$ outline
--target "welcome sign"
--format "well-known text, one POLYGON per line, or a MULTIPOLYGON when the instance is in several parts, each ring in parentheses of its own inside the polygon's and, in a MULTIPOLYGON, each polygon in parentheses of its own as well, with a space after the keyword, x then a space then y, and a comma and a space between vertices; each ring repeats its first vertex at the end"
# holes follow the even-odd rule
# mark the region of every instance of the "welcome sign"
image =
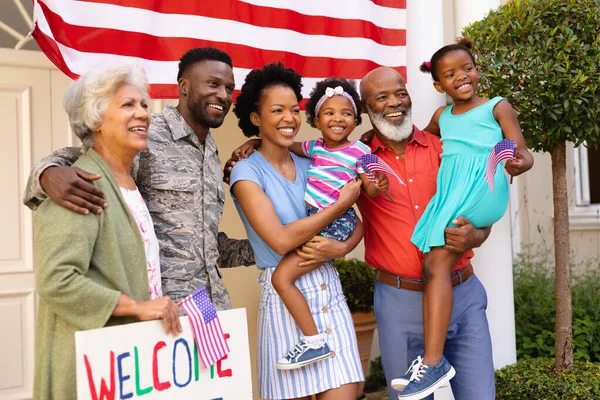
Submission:
POLYGON ((225 400, 252 399, 252 388, 246 312, 244 308, 217 312, 231 352, 226 357, 207 369, 200 362, 188 316, 180 317, 183 332, 178 336, 166 335, 161 321, 150 321, 86 331, 76 332, 77 382, 78 400, 164 399, 225 400))

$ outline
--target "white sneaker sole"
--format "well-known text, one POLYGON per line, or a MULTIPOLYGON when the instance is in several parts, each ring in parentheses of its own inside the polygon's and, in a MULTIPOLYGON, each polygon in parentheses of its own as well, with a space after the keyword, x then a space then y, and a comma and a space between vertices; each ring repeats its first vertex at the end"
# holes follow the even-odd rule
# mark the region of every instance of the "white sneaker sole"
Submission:
MULTIPOLYGON (((402 391, 406 386, 409 382, 409 380, 402 378, 396 378, 392 380, 390 384, 391 388, 398 391, 402 391)), ((449 386, 449 382, 447 382, 439 386, 439 388, 443 388, 449 386)))
POLYGON ((447 374, 439 380, 433 385, 427 389, 420 392, 409 395, 404 395, 404 397, 401 393, 398 397, 399 400, 419 400, 424 398, 435 392, 439 388, 449 385, 449 381, 456 375, 455 368, 451 367, 447 374))
POLYGON ((300 368, 305 366, 322 360, 330 357, 331 356, 331 352, 330 352, 323 355, 313 359, 297 363, 283 364, 276 363, 276 368, 279 370, 291 370, 300 368))
POLYGON ((402 391, 406 386, 409 382, 409 380, 402 378, 394 378, 390 383, 391 388, 398 391, 402 391))

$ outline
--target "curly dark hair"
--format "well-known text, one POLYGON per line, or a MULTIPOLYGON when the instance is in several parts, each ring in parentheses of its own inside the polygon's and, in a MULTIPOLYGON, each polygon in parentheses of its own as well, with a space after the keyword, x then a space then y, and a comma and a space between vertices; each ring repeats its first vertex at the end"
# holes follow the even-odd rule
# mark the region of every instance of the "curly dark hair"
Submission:
POLYGON ((428 66, 428 62, 423 62, 420 66, 420 71, 426 73, 430 73, 435 82, 439 82, 439 76, 437 72, 437 65, 440 59, 441 59, 446 55, 451 52, 459 50, 465 51, 469 55, 473 62, 475 66, 477 65, 476 61, 472 53, 474 46, 473 41, 469 38, 463 37, 455 44, 445 46, 436 51, 431 58, 428 66))
POLYGON ((185 53, 181 58, 179 62, 177 81, 180 80, 187 68, 197 63, 205 61, 219 61, 228 65, 233 69, 231 57, 225 52, 215 48, 209 47, 193 48, 185 53))
POLYGON ((361 105, 360 101, 360 97, 356 89, 355 81, 350 81, 344 78, 331 77, 318 82, 313 89, 306 104, 307 121, 312 127, 316 127, 314 123, 314 118, 316 117, 315 112, 316 105, 325 92, 328 87, 334 88, 340 86, 351 96, 357 109, 357 113, 355 117, 357 121, 356 126, 360 125, 362 121, 360 110, 361 105))
POLYGON ((258 136, 260 130, 250 121, 250 116, 252 112, 257 112, 261 95, 263 90, 275 86, 282 86, 291 88, 294 92, 298 101, 302 100, 301 88, 302 88, 301 76, 291 68, 287 68, 280 62, 264 65, 262 69, 253 69, 246 77, 240 93, 237 97, 233 111, 239 120, 238 125, 246 137, 258 136))

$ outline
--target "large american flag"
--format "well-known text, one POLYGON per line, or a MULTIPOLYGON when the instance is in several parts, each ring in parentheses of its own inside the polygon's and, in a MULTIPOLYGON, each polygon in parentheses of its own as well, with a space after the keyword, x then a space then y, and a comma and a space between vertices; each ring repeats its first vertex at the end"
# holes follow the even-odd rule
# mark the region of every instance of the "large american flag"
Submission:
POLYGON ((240 89, 248 72, 267 63, 281 61, 305 77, 303 95, 308 96, 316 81, 333 75, 357 80, 370 70, 380 65, 393 67, 406 77, 406 0, 183 0, 34 0, 34 35, 40 47, 53 63, 72 79, 92 69, 103 69, 126 63, 137 63, 145 69, 151 84, 150 95, 155 98, 178 98, 176 81, 178 60, 188 50, 196 47, 213 46, 229 53, 233 60, 236 89, 240 89))
POLYGON ((188 316, 194 335, 196 342, 199 356, 205 368, 207 368, 228 354, 230 350, 223 333, 221 325, 215 308, 206 291, 206 287, 203 287, 181 301, 181 307, 188 316))
POLYGON ((484 177, 490 187, 491 191, 494 192, 494 181, 498 163, 506 159, 513 159, 516 155, 516 142, 511 139, 503 139, 494 146, 488 158, 485 175, 484 177))

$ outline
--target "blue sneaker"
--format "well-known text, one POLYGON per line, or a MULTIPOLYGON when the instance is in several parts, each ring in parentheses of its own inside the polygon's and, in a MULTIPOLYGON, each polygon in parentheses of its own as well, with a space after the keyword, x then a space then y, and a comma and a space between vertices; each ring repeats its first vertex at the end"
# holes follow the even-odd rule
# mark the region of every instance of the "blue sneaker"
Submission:
MULTIPOLYGON (((418 356, 417 359, 413 360, 412 364, 408 369, 405 374, 398 378, 393 379, 390 384, 393 389, 398 391, 402 391, 408 384, 414 371, 419 369, 421 363, 422 365, 422 360, 421 356, 418 356)), ((440 388, 447 387, 448 383, 447 382, 440 385, 440 388)))
POLYGON ((421 363, 419 367, 413 371, 410 381, 398 397, 399 400, 418 400, 427 397, 443 385, 448 384, 449 380, 455 376, 455 370, 443 356, 441 362, 435 366, 429 366, 421 363))
POLYGON ((327 358, 332 354, 326 342, 320 347, 316 348, 312 348, 302 339, 285 357, 278 360, 275 367, 280 370, 289 370, 296 369, 327 358))
POLYGON ((417 371, 422 363, 422 359, 419 355, 412 363, 404 375, 398 378, 392 379, 390 385, 394 390, 401 391, 407 386, 413 373, 413 370, 417 369, 417 371))

